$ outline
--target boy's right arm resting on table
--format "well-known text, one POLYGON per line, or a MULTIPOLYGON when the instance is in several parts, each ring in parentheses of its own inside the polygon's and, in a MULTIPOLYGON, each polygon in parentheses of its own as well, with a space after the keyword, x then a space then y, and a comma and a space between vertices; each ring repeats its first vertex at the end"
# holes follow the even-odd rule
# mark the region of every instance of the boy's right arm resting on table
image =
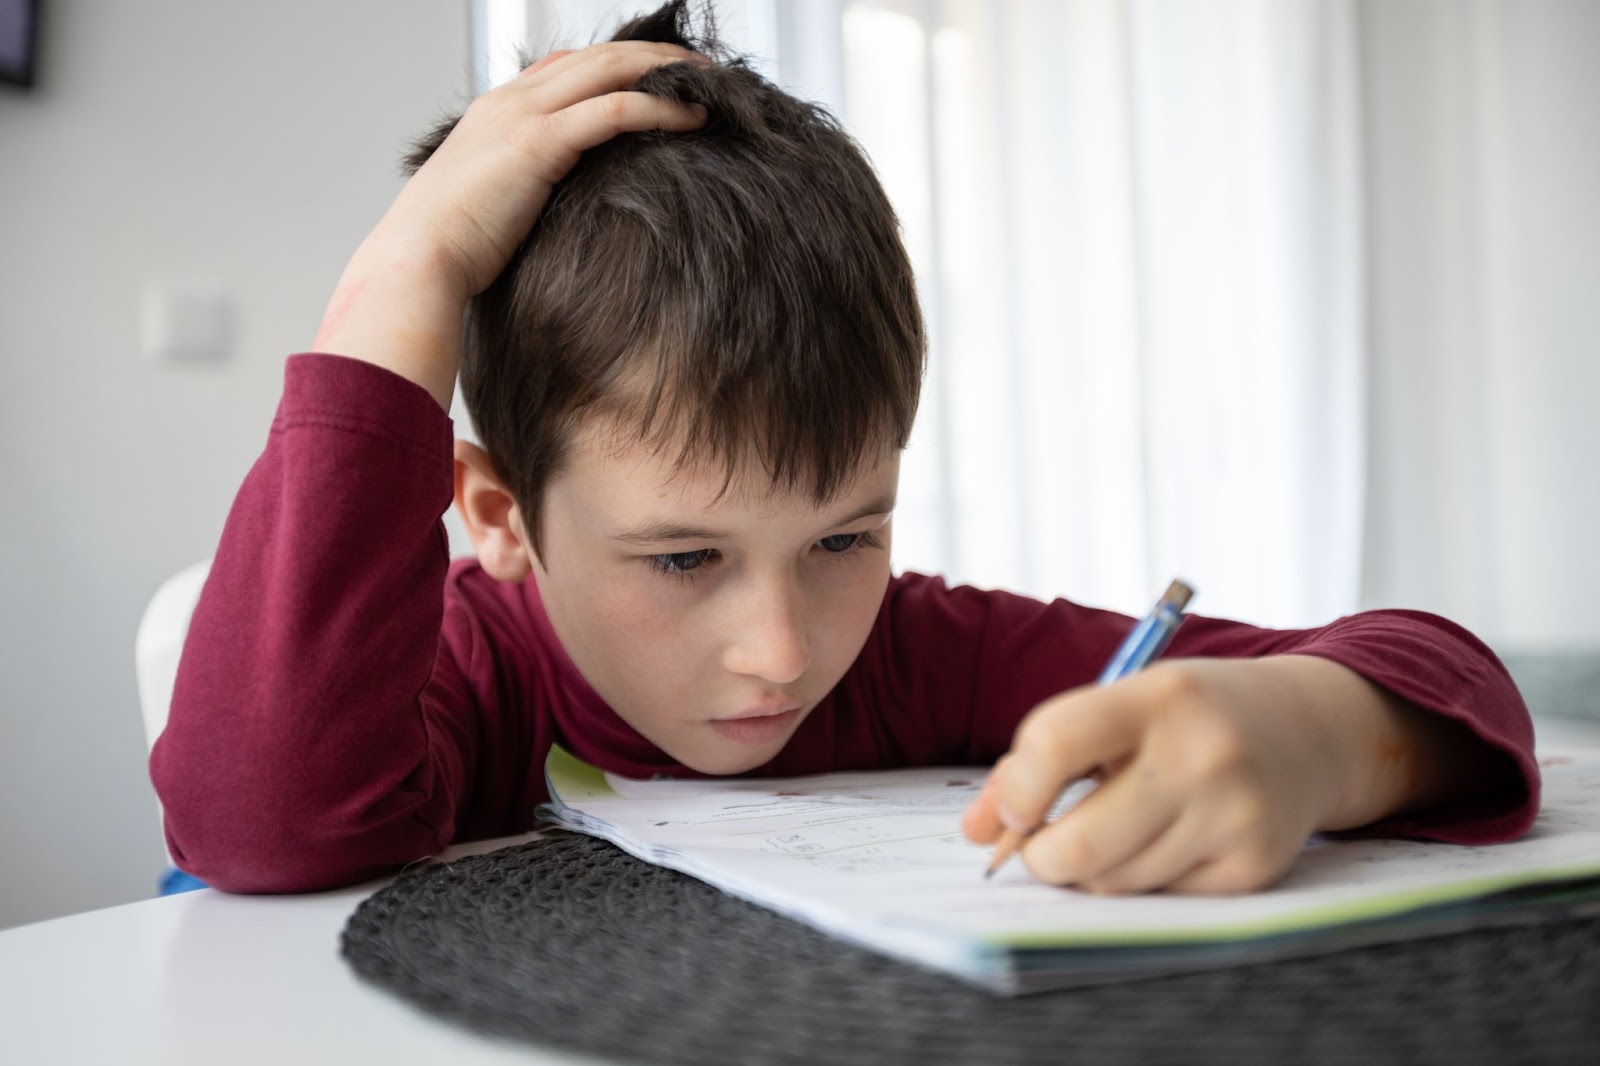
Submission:
POLYGON ((152 753, 151 771, 164 808, 168 845, 178 865, 216 887, 237 891, 301 891, 346 883, 439 851, 453 836, 456 807, 474 768, 465 687, 440 641, 447 549, 439 518, 451 495, 450 425, 435 402, 412 384, 351 360, 311 354, 290 359, 282 402, 265 449, 236 497, 185 643, 167 727, 152 753))
POLYGON ((292 359, 270 441, 236 497, 186 642, 166 730, 152 754, 151 772, 165 809, 168 845, 180 866, 216 887, 239 891, 303 891, 351 882, 435 852, 448 843, 474 767, 471 699, 441 642, 447 550, 439 517, 450 502, 453 477, 448 411, 458 366, 460 326, 469 299, 492 283, 531 228, 552 189, 583 151, 625 130, 695 130, 706 120, 702 108, 627 90, 655 65, 705 58, 666 43, 616 42, 547 57, 473 103, 410 180, 348 264, 325 314, 312 355, 292 359))

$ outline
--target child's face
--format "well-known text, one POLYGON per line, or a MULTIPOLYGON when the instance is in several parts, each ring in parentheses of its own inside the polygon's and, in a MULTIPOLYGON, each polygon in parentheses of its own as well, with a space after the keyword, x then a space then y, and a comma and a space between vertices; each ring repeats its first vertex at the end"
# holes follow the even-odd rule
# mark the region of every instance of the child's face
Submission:
POLYGON ((727 774, 753 769, 770 760, 855 660, 873 625, 889 579, 890 517, 898 484, 899 454, 893 450, 819 509, 807 494, 775 493, 760 466, 742 469, 725 493, 721 467, 676 470, 652 450, 591 432, 581 435, 561 473, 548 484, 542 504, 542 552, 533 569, 547 611, 562 645, 592 686, 627 723, 677 761, 702 773, 727 774))

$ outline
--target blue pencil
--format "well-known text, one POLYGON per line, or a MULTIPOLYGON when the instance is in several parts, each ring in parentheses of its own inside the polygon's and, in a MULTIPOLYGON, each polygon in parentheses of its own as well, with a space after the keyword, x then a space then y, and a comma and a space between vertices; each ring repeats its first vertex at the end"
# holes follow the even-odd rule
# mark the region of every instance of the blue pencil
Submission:
POLYGON ((1145 667, 1165 650, 1182 621, 1184 610, 1194 594, 1193 589, 1181 580, 1174 580, 1149 614, 1134 627, 1113 654, 1098 678, 1098 685, 1108 685, 1145 667))

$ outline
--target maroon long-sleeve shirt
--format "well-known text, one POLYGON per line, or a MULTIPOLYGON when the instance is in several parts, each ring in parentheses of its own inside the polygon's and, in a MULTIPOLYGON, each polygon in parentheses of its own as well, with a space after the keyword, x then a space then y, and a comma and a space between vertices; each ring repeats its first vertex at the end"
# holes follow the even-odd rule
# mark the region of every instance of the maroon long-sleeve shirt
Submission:
MULTIPOLYGON (((236 497, 185 644, 167 726, 150 759, 171 853, 182 868, 215 886, 234 891, 302 891, 349 883, 429 855, 454 841, 522 832, 546 796, 542 764, 552 742, 597 765, 628 776, 693 775, 617 718, 578 672, 552 632, 534 583, 498 584, 471 561, 450 562, 440 517, 452 498, 451 421, 423 389, 382 369, 335 355, 291 356, 270 440, 236 497)), ((909 574, 892 579, 873 630, 857 660, 761 775, 929 764, 988 764, 1005 752, 1018 720, 1044 697, 1093 680, 1132 620, 1058 599, 1050 603, 909 574)), ((1385 824, 1384 831, 1474 844, 1507 839, 1523 832, 1537 813, 1539 783, 1527 710, 1502 666, 1476 638, 1446 620, 1413 611, 1352 614, 1318 630, 1278 631, 1194 616, 1179 631, 1169 655, 1247 657, 1293 652, 1333 659, 1428 710, 1461 721, 1520 768, 1521 788, 1385 824)))

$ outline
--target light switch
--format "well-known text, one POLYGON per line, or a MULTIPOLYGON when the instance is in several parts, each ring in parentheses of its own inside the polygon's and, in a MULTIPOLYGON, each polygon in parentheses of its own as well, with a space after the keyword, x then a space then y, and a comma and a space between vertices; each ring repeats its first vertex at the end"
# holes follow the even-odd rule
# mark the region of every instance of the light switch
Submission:
POLYGON ((226 288, 221 283, 197 280, 162 280, 145 283, 141 300, 141 349, 146 360, 159 363, 220 362, 231 356, 235 340, 235 313, 232 300, 226 288))

